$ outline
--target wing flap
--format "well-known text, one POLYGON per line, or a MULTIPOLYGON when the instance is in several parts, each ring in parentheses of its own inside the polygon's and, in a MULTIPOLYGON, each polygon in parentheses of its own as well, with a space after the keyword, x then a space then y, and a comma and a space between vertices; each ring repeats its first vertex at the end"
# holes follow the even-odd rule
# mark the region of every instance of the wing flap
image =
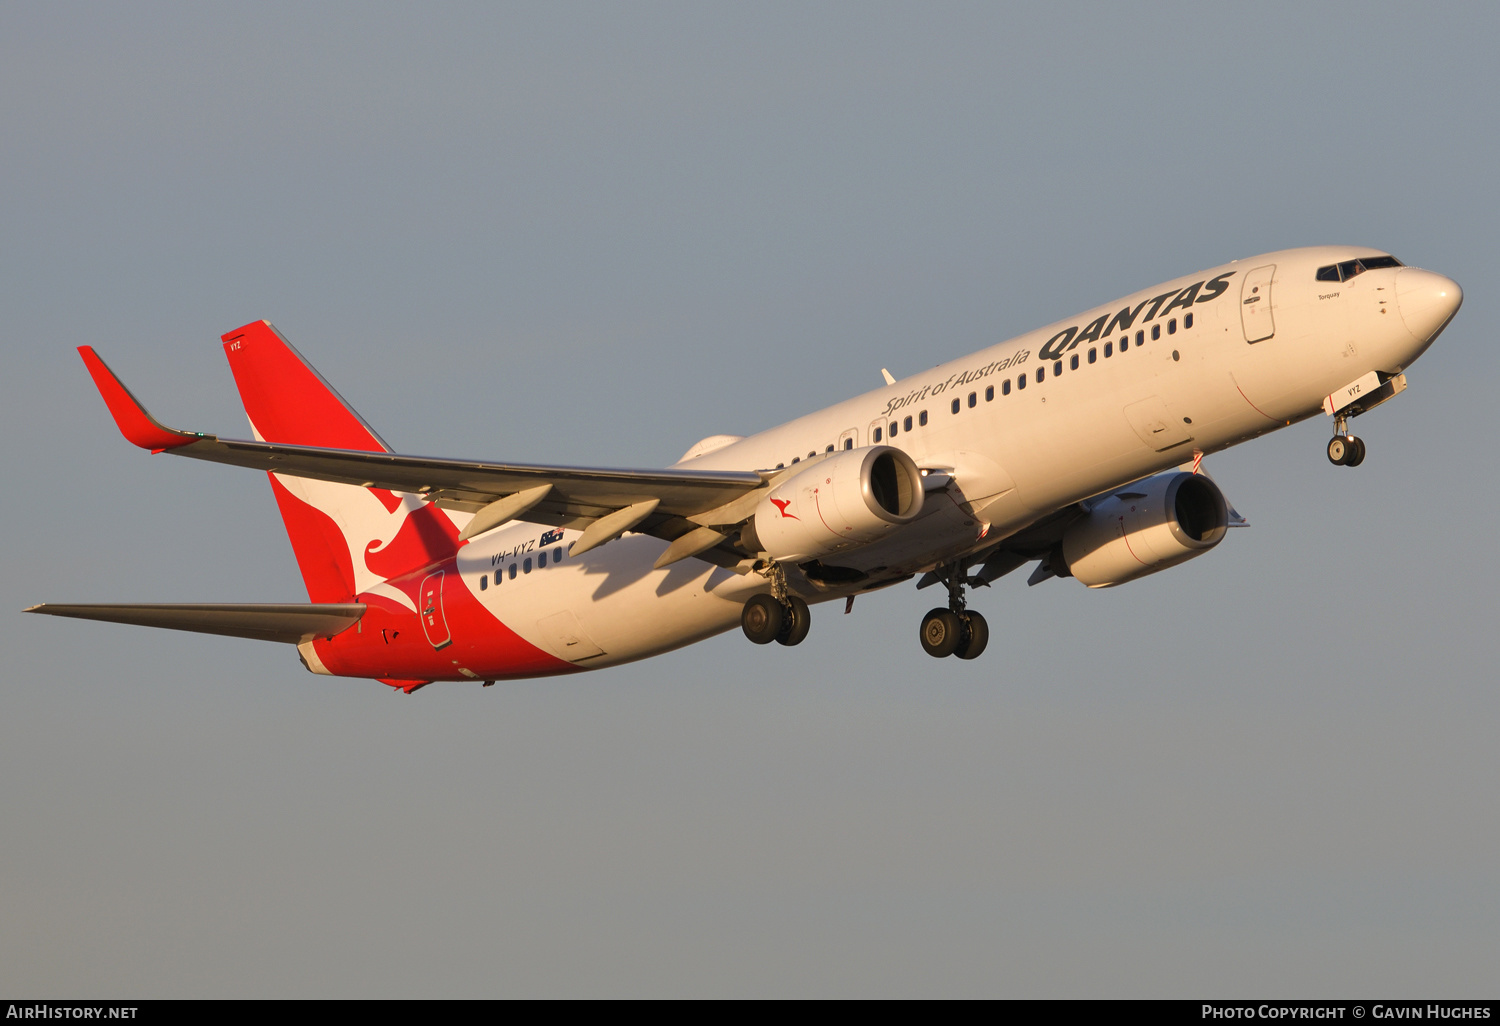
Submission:
POLYGON ((43 604, 27 608, 26 612, 295 644, 319 637, 331 637, 354 625, 367 609, 363 603, 314 604, 237 604, 43 604))

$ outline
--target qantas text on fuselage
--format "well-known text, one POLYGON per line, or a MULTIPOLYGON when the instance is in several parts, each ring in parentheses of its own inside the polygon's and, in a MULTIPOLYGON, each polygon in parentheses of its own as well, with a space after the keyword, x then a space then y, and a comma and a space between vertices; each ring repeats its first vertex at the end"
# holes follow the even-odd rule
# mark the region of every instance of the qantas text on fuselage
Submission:
POLYGON ((967 590, 1032 563, 1029 584, 1066 576, 1094 588, 1120 585, 1206 553, 1244 520, 1201 468, 1202 456, 1322 413, 1332 420, 1327 456, 1336 466, 1358 466, 1366 451, 1347 423, 1405 390, 1407 370, 1449 323, 1463 299, 1454 281, 1363 247, 1314 247, 1267 254, 1184 276, 757 434, 709 436, 665 470, 623 470, 397 455, 266 321, 223 335, 224 347, 252 428, 248 441, 166 428, 147 413, 89 346, 79 350, 121 432, 143 449, 267 471, 310 601, 268 605, 40 605, 32 611, 291 643, 312 672, 374 678, 409 692, 437 680, 493 680, 573 672, 640 659, 740 626, 751 641, 795 646, 810 630, 810 606, 915 579, 941 597, 919 622, 919 641, 932 656, 978 657, 988 642, 988 622, 967 604, 967 590))
MULTIPOLYGON (((1227 290, 1227 281, 1234 272, 1229 272, 1210 281, 1199 281, 1179 291, 1169 292, 1137 304, 1133 309, 1127 306, 1113 315, 1101 314, 1084 326, 1081 333, 1077 324, 1058 332, 1041 347, 1039 359, 1052 360, 1085 342, 1097 340, 1118 330, 1128 332, 1143 309, 1148 311, 1140 319, 1143 324, 1154 320, 1158 311, 1167 312, 1180 306, 1185 308, 1215 299, 1227 290), (1199 295, 1206 285, 1207 291, 1199 295)), ((889 415, 907 406, 941 394, 951 387, 956 388, 1026 362, 1031 356, 1029 349, 1022 348, 976 369, 953 374, 943 381, 929 384, 887 401, 885 413, 889 415)))

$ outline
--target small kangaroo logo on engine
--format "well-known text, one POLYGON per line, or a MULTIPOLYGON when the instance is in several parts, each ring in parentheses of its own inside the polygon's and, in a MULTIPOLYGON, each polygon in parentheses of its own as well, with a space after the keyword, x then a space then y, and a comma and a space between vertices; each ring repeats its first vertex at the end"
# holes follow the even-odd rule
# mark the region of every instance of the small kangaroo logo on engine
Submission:
POLYGON ((769 501, 777 507, 782 517, 788 519, 800 519, 800 518, 787 512, 787 508, 791 503, 792 499, 779 499, 771 497, 769 501))

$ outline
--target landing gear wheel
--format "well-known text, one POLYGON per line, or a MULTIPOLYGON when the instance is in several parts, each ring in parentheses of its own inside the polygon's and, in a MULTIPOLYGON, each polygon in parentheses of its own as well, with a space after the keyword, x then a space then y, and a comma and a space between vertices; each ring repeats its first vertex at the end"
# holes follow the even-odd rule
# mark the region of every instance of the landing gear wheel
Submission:
POLYGON ((742 611, 742 628, 747 638, 754 643, 763 645, 778 639, 786 619, 785 607, 770 595, 758 594, 747 601, 742 611))
POLYGON ((1357 437, 1351 437, 1352 446, 1352 450, 1346 458, 1345 465, 1352 468, 1360 465, 1364 460, 1366 453, 1366 449, 1364 441, 1357 437))
POLYGON ((1327 455, 1330 462, 1335 465, 1347 465, 1350 458, 1354 451, 1353 447, 1350 443, 1352 436, 1335 435, 1330 441, 1327 448, 1327 455))
POLYGON ((960 659, 971 660, 977 658, 986 648, 989 638, 989 632, 986 619, 979 613, 974 611, 966 611, 961 617, 963 624, 963 639, 955 653, 960 659))
POLYGON ((783 623, 775 640, 785 646, 795 646, 805 639, 810 629, 810 611, 806 602, 797 596, 788 596, 784 610, 783 623))
POLYGON ((924 617, 921 624, 920 636, 922 647, 929 655, 939 658, 951 655, 957 650, 963 638, 963 626, 957 614, 948 609, 934 608, 924 617))

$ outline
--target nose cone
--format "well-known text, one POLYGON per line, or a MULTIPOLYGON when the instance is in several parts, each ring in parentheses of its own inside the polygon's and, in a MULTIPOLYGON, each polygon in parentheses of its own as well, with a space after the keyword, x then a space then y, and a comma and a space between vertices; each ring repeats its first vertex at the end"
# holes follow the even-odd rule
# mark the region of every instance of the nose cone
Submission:
POLYGON ((1428 343, 1437 335, 1457 311, 1463 300, 1462 290, 1456 282, 1442 275, 1417 268, 1406 267, 1399 270, 1396 277, 1395 291, 1399 313, 1406 327, 1418 342, 1428 343))

